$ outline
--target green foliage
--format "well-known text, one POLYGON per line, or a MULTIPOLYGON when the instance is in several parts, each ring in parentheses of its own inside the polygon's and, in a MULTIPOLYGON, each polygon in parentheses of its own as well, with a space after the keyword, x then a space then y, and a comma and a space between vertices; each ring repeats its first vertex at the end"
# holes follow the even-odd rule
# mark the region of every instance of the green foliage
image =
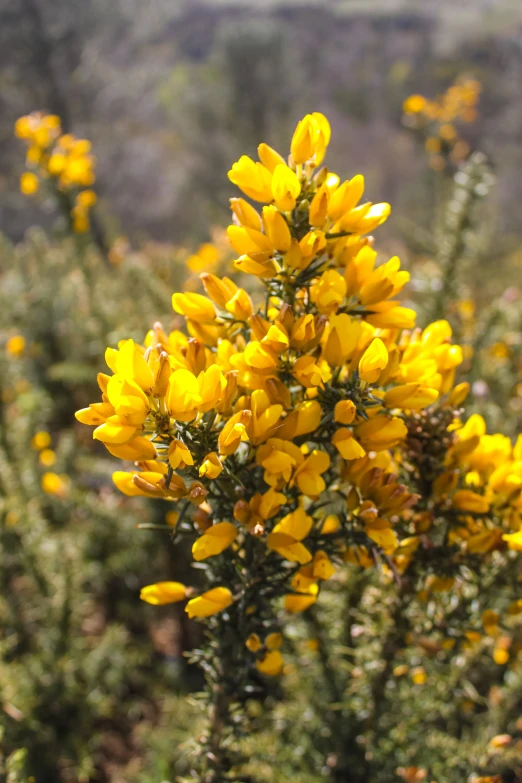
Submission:
POLYGON ((26 341, 24 356, 10 356, 4 351, 0 358, 0 391, 2 398, 0 429, 0 546, 2 557, 0 668, 3 740, 7 781, 23 781, 16 774, 35 775, 39 783, 62 780, 86 781, 104 774, 108 754, 106 737, 115 731, 130 757, 134 716, 153 704, 152 689, 162 683, 169 687, 174 680, 168 666, 154 661, 155 653, 147 628, 150 614, 137 597, 140 584, 168 567, 169 556, 161 555, 148 533, 136 533, 136 525, 161 520, 163 509, 129 502, 110 489, 111 462, 100 458, 99 451, 79 441, 73 427, 73 410, 92 394, 93 366, 105 344, 118 341, 118 328, 125 322, 141 336, 156 314, 167 311, 169 285, 160 280, 161 260, 136 254, 126 259, 125 269, 111 266, 93 247, 79 247, 72 239, 56 246, 36 231, 25 243, 14 248, 3 240, 1 329, 5 338, 20 330, 26 341), (50 433, 53 465, 44 463, 46 452, 34 448, 33 437, 42 430, 50 433), (138 546, 127 547, 128 538, 142 535, 138 546), (113 303, 121 297, 122 309, 115 313, 113 303))

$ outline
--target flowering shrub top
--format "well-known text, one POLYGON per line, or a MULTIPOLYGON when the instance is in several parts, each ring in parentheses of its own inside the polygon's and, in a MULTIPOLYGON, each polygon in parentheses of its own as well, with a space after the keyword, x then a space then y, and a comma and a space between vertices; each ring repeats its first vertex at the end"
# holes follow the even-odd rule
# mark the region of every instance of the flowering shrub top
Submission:
POLYGON ((437 171, 444 170, 449 163, 458 164, 468 157, 471 145, 460 136, 459 126, 464 123, 473 123, 477 118, 477 107, 482 85, 474 79, 468 78, 453 83, 442 95, 430 100, 419 94, 412 94, 403 103, 403 121, 406 126, 423 132, 425 139, 425 149, 429 156, 431 168, 437 171))
POLYGON ((33 195, 38 191, 42 182, 50 183, 58 195, 71 195, 73 200, 67 204, 73 230, 78 233, 85 233, 89 228, 89 212, 96 202, 96 196, 91 187, 95 181, 95 160, 91 152, 91 143, 85 139, 79 139, 72 134, 62 132, 60 118, 55 115, 49 115, 36 112, 18 119, 15 125, 15 135, 27 144, 26 164, 29 169, 20 176, 20 189, 26 195, 33 195))
POLYGON ((230 278, 201 273, 205 293, 174 293, 173 308, 185 321, 186 330, 167 333, 156 323, 141 346, 128 339, 105 352, 110 373, 97 376, 103 399, 76 413, 79 422, 95 426, 94 435, 113 456, 136 463, 135 469, 115 472, 113 479, 123 494, 170 499, 177 509, 177 532, 193 536, 193 560, 207 561, 208 590, 198 594, 179 582, 162 582, 142 588, 143 599, 156 605, 187 599, 188 615, 201 618, 220 614, 237 628, 262 673, 278 674, 282 666, 272 604, 283 593, 286 611, 299 612, 315 603, 321 585, 345 562, 401 573, 417 559, 433 588, 448 589, 462 560, 509 546, 522 546, 518 525, 522 476, 521 450, 500 436, 486 436, 482 420, 473 418, 462 427, 456 408, 467 394, 467 383, 454 387, 455 373, 462 360, 462 348, 451 343, 451 330, 446 320, 415 330, 415 314, 397 298, 410 277, 396 257, 380 264, 369 234, 387 219, 390 205, 363 202, 364 178, 358 174, 345 182, 321 165, 330 139, 330 126, 323 114, 313 113, 298 123, 287 160, 265 143, 258 147, 259 162, 242 155, 228 175, 250 200, 263 204, 260 212, 243 198, 230 199, 234 220, 227 233, 238 256, 234 267, 248 277, 245 289, 230 278), (452 557, 431 557, 438 544, 452 557))

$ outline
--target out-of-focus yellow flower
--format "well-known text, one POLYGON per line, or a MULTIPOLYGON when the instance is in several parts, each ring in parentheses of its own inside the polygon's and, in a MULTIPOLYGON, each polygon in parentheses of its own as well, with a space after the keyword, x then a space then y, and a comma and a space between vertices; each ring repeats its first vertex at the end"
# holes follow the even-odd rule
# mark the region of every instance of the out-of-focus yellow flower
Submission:
POLYGON ((20 188, 21 192, 25 195, 33 195, 39 190, 40 184, 38 177, 32 172, 24 172, 20 178, 20 188))
POLYGON ((48 431, 38 431, 33 437, 31 441, 32 447, 36 450, 41 450, 46 449, 50 446, 51 442, 51 437, 48 431))
POLYGON ((522 551, 522 529, 516 532, 511 534, 506 534, 502 536, 502 539, 508 543, 509 548, 518 551, 522 551))
POLYGON ((68 484, 67 476, 61 476, 53 472, 47 472, 43 474, 41 481, 41 485, 44 492, 62 498, 67 494, 68 484))
POLYGON ((418 685, 422 685, 426 683, 428 679, 427 674, 423 667, 419 666, 411 670, 411 677, 414 684, 418 685))
POLYGON ((508 734, 500 734, 502 735, 497 735, 491 739, 489 743, 490 747, 495 748, 502 748, 506 747, 511 744, 512 740, 512 736, 508 734))
POLYGON ((268 676, 278 676, 283 671, 284 661, 282 655, 278 650, 268 650, 262 658, 256 661, 256 666, 259 672, 268 676))
POLYGON ((418 94, 415 94, 410 96, 404 101, 403 106, 403 111, 408 114, 418 113, 422 112, 426 105, 426 98, 418 94))
POLYGON ((76 138, 73 134, 62 134, 60 119, 55 115, 47 115, 37 112, 23 117, 19 118, 15 124, 15 135, 26 143, 27 147, 26 163, 36 170, 23 173, 20 179, 20 190, 26 195, 32 195, 38 191, 40 187, 48 183, 52 184, 55 192, 70 194, 72 203, 70 210, 71 224, 74 232, 84 233, 90 227, 89 212, 96 202, 96 196, 91 187, 95 180, 95 160, 91 153, 90 141, 76 138))
POLYGON ((46 467, 50 467, 55 464, 56 460, 56 456, 55 452, 51 449, 43 449, 40 453, 39 460, 42 465, 46 467))
POLYGON ((493 652, 493 658, 494 662, 498 665, 505 665, 509 660, 510 656, 508 651, 501 648, 495 648, 493 652))
POLYGON ((7 340, 6 346, 6 350, 11 356, 15 357, 19 357, 23 355, 26 346, 26 342, 25 338, 21 335, 15 335, 7 340))
POLYGON ((188 593, 186 586, 181 583, 165 581, 149 585, 142 588, 140 592, 140 599, 152 605, 163 605, 182 601, 186 598, 188 593))
POLYGON ((262 645, 259 635, 254 633, 249 636, 245 643, 245 645, 250 651, 254 653, 261 649, 262 645))

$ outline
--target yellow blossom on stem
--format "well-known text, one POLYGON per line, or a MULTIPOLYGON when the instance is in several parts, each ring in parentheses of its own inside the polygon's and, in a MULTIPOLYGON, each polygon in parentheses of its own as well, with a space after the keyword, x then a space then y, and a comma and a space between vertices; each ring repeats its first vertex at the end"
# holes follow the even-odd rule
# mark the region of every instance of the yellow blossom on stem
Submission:
POLYGON ((187 588, 182 583, 165 581, 153 584, 143 587, 140 592, 140 599, 152 605, 161 605, 178 602, 184 600, 187 596, 187 588))
POLYGON ((229 547, 235 539, 237 535, 237 529, 232 523, 226 522, 221 522, 212 526, 199 538, 194 543, 192 549, 192 555, 197 562, 219 554, 229 547))
POLYGON ((234 599, 229 589, 221 586, 212 589, 190 600, 186 606, 185 610, 190 618, 204 618, 222 612, 232 604, 234 599))

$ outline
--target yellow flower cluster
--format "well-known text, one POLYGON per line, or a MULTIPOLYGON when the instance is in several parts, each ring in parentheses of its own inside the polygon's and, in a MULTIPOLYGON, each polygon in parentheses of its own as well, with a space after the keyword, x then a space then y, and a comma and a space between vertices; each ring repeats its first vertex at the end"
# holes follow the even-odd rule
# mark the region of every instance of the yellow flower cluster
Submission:
POLYGON ((438 478, 435 488, 438 502, 450 503, 459 521, 459 525, 454 531, 455 540, 465 543, 468 552, 482 554, 507 547, 522 552, 522 435, 514 446, 508 437, 501 434, 487 435, 485 421, 479 414, 473 414, 462 427, 458 421, 455 441, 447 456, 447 470, 438 478))
POLYGON ((91 153, 91 145, 88 140, 76 138, 73 134, 63 134, 59 117, 36 112, 19 118, 15 124, 15 135, 27 144, 26 164, 29 169, 20 176, 20 190, 26 195, 32 195, 39 191, 41 182, 51 182, 58 193, 71 195, 71 201, 68 205, 73 231, 84 234, 89 228, 89 212, 96 202, 96 196, 91 187, 95 181, 95 159, 91 153))
MULTIPOLYGON (((396 572, 403 573, 407 570, 412 581, 421 587, 418 597, 422 602, 432 595, 462 588, 471 570, 478 574, 483 563, 491 563, 496 554, 503 553, 504 568, 508 568, 515 552, 522 552, 522 436, 513 444, 509 438, 501 434, 487 434, 484 418, 475 413, 464 423, 455 409, 463 400, 470 388, 466 382, 455 387, 447 398, 423 411, 413 412, 407 417, 408 437, 400 453, 394 455, 409 475, 408 485, 416 484, 419 490, 403 520, 399 544, 394 548, 388 565, 396 572)), ((522 614, 522 602, 513 601, 511 591, 502 596, 499 592, 498 610, 485 610, 482 619, 485 635, 496 639, 492 654, 495 663, 503 665, 509 661, 512 642, 508 625, 501 631, 499 625, 501 615, 507 618, 522 614)), ((459 628, 453 638, 445 640, 453 645, 459 637, 463 649, 470 649, 484 638, 480 630, 459 628)), ((364 557, 360 564, 366 567, 372 563, 364 557)))
MULTIPOLYGON (((191 532, 194 561, 213 559, 210 590, 191 596, 186 608, 190 617, 204 617, 246 606, 248 647, 257 657, 259 671, 276 674, 282 667, 277 645, 265 638, 267 625, 256 629, 256 602, 262 589, 275 596, 285 593, 285 608, 292 613, 314 604, 321 586, 343 564, 406 566, 420 540, 402 532, 417 519, 412 509, 417 497, 397 477, 402 464, 397 452, 409 435, 407 417, 438 402, 458 405, 463 389, 453 387, 456 369, 462 361, 462 348, 451 343, 451 330, 447 321, 437 321, 423 330, 414 328, 415 314, 396 298, 410 277, 396 257, 382 263, 368 235, 388 217, 390 205, 362 202, 364 178, 358 174, 345 182, 321 165, 330 139, 330 126, 322 114, 309 114, 297 125, 287 160, 266 144, 259 145, 257 162, 243 155, 232 167, 228 177, 249 198, 264 205, 259 211, 242 197, 230 199, 233 221, 227 236, 238 255, 234 268, 250 276, 248 291, 232 279, 204 272, 200 275, 205 293, 174 293, 173 310, 185 320, 186 330, 167 333, 159 323, 147 334, 143 347, 128 339, 105 351, 110 373, 97 376, 103 399, 76 413, 78 421, 95 427, 94 436, 113 456, 136 464, 133 469, 114 473, 115 484, 125 495, 169 499, 179 511, 175 530, 191 532), (225 561, 235 562, 233 569, 218 566, 225 561)), ((445 475, 452 475, 452 454, 467 455, 470 469, 484 481, 478 439, 465 451, 470 424, 459 430, 440 489, 440 497, 449 498, 445 475)), ((145 586, 141 598, 155 604, 185 600, 193 591, 174 581, 145 586)), ((448 501, 459 515, 474 517, 473 488, 452 492, 448 501)), ((486 481, 506 498, 517 467, 505 474, 491 470, 486 481)), ((521 458, 510 451, 511 464, 521 458)))
POLYGON ((417 130, 422 129, 425 134, 425 148, 430 158, 430 166, 435 170, 445 169, 448 160, 454 163, 459 163, 467 157, 470 151, 469 145, 459 134, 457 126, 461 123, 473 123, 477 117, 477 105, 481 89, 480 83, 473 79, 464 79, 450 86, 445 93, 431 101, 418 94, 411 95, 403 102, 404 124, 417 130))

